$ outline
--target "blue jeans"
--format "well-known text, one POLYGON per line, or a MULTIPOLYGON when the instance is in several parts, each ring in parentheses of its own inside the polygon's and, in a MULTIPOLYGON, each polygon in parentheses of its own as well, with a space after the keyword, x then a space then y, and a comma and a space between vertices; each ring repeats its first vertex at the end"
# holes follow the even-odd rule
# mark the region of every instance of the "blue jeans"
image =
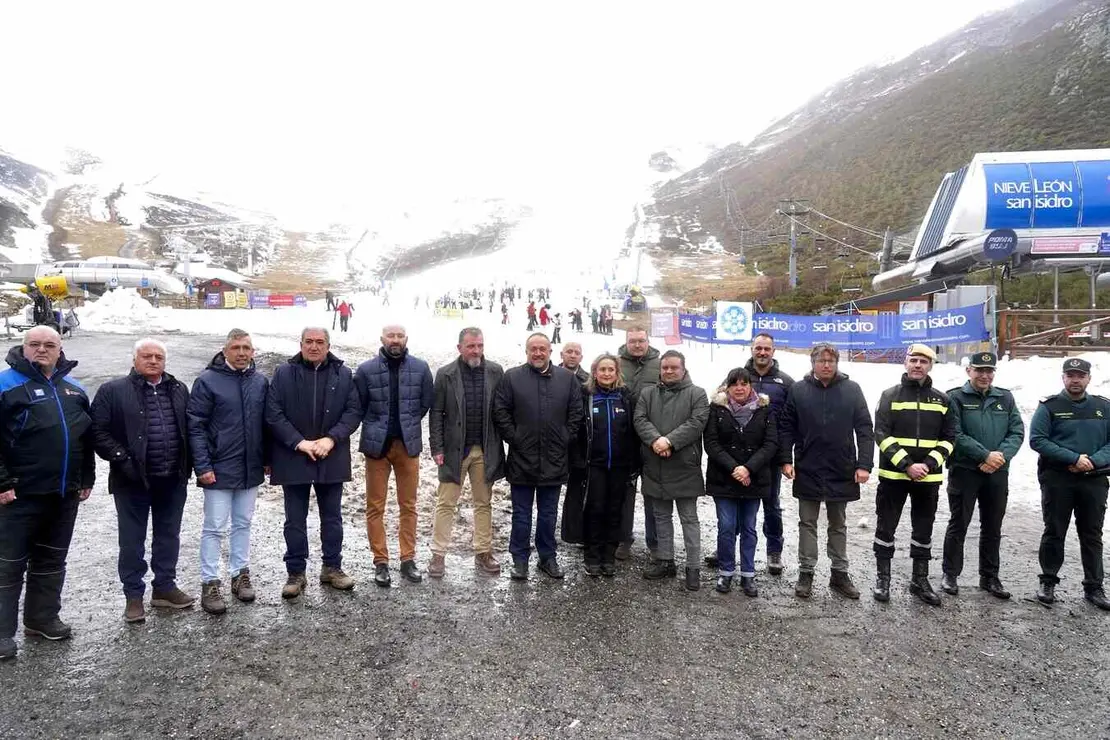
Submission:
POLYGON ((762 530, 766 541, 767 554, 781 554, 784 546, 784 530, 780 494, 782 478, 777 465, 773 465, 771 472, 772 478, 771 495, 762 499, 764 518, 762 530))
POLYGON ((343 483, 315 484, 283 485, 285 513, 284 536, 286 544, 285 562, 288 574, 304 574, 309 552, 307 525, 311 488, 315 488, 320 520, 322 564, 329 567, 340 568, 342 562, 343 526, 341 508, 343 483))
POLYGON ((249 565, 250 541, 250 529, 256 502, 258 486, 246 489, 204 489, 204 520, 202 530, 200 552, 200 567, 202 584, 219 580, 221 549, 221 544, 230 519, 229 572, 233 578, 249 565))
POLYGON ((755 575, 754 559, 757 542, 756 521, 762 499, 715 498, 718 526, 717 552, 719 564, 719 575, 730 576, 735 575, 736 565, 736 541, 739 533, 741 547, 740 577, 751 577, 755 575))
POLYGON ((555 532, 560 486, 541 486, 511 485, 512 521, 509 550, 514 562, 529 560, 531 550, 532 511, 534 503, 537 510, 535 545, 541 562, 555 556, 556 552, 555 532))
POLYGON ((148 569, 145 545, 149 517, 152 533, 150 568, 154 574, 152 589, 157 594, 172 590, 176 585, 176 571, 180 547, 180 533, 183 511, 186 500, 186 481, 176 478, 154 478, 149 479, 150 487, 145 489, 140 484, 118 488, 113 496, 118 519, 118 573, 126 599, 141 599, 145 591, 144 579, 148 569))

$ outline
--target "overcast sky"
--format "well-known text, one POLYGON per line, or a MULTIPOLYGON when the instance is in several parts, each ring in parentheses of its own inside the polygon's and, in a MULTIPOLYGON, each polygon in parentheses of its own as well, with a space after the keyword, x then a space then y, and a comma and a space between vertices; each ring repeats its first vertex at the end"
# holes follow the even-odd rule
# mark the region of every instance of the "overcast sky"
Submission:
POLYGON ((744 141, 813 95, 866 63, 908 53, 988 11, 1013 4, 1015 0, 932 0, 926 4, 871 0, 561 2, 266 3, 238 2, 143 3, 33 2, 5 5, 0 64, 5 70, 0 118, 0 148, 79 144, 138 175, 149 173, 281 209, 308 202, 324 210, 373 201, 471 194, 543 199, 572 181, 597 190, 643 166, 649 153, 671 143, 744 141))

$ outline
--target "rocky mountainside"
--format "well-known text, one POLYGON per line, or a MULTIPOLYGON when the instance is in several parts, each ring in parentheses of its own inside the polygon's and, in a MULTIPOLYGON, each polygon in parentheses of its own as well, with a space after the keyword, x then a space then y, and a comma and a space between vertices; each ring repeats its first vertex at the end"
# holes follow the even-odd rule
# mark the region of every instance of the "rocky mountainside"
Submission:
MULTIPOLYGON (((855 73, 774 124, 749 143, 724 146, 699 167, 663 185, 644 209, 643 222, 634 230, 647 248, 669 251, 696 251, 708 244, 737 254, 743 242, 747 264, 769 275, 783 275, 786 265, 785 230, 774 214, 781 198, 807 199, 819 212, 878 233, 889 227, 907 236, 917 227, 943 175, 982 151, 1110 147, 1110 6, 1103 0, 1028 0, 1005 11, 992 14, 896 62, 855 73)), ((865 289, 877 265, 868 255, 837 245, 834 239, 877 253, 881 240, 812 213, 807 220, 817 232, 802 239, 800 287, 831 303, 845 287, 865 289)))

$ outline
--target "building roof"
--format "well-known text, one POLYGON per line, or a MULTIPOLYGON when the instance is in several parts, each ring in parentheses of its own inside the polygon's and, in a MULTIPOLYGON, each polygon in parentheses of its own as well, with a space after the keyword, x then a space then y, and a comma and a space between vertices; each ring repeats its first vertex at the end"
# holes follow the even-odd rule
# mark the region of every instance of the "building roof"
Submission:
POLYGON ((966 275, 958 275, 915 284, 837 304, 831 308, 830 313, 847 313, 853 310, 868 310, 892 301, 900 301, 918 298, 945 291, 959 285, 966 279, 966 275))

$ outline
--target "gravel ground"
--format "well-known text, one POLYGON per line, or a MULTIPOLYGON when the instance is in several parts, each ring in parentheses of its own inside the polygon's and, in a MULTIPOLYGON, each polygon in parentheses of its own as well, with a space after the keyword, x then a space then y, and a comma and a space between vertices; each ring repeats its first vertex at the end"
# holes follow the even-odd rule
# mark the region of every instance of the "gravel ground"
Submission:
MULTIPOLYGON (((252 572, 260 595, 254 604, 231 603, 227 615, 212 618, 196 608, 175 614, 160 609, 139 626, 121 622, 123 600, 115 573, 116 525, 105 474, 81 512, 71 553, 62 616, 74 625, 74 639, 58 644, 19 639, 21 656, 0 666, 0 737, 548 737, 1110 737, 1110 617, 1083 602, 1077 543, 1070 538, 1060 591, 1065 601, 1049 609, 1031 601, 1036 582, 1040 512, 1029 504, 1033 481, 1017 480, 1004 530, 1002 576, 1016 598, 1002 603, 974 589, 978 524, 969 532, 963 593, 931 609, 908 596, 908 510, 899 529, 892 602, 881 606, 866 595, 875 571, 870 549, 874 488, 848 510, 852 527, 849 537, 853 576, 865 594, 857 603, 830 593, 824 554, 812 600, 794 598, 797 506, 784 489, 787 573, 769 577, 759 556, 760 597, 712 592, 713 573, 702 571, 702 591, 687 593, 678 582, 647 583, 639 575, 647 558, 641 546, 613 580, 585 576, 577 547, 560 546, 568 578, 557 583, 536 572, 526 585, 477 576, 471 566, 469 506, 461 507, 447 578, 412 586, 395 577, 393 589, 375 588, 364 524, 360 465, 355 480, 347 489, 345 566, 360 584, 349 594, 327 591, 312 581, 304 598, 283 603, 283 514, 278 490, 263 488, 253 530, 252 572)), ((129 338, 87 334, 67 341, 67 353, 83 363, 76 373, 91 389, 126 368, 129 338)), ((178 581, 197 594, 201 496, 194 488, 185 513, 178 581)), ((170 371, 189 382, 218 347, 211 337, 178 337, 171 346, 170 371)), ((434 491, 434 465, 422 459, 418 561, 427 564, 434 491)), ((502 484, 495 505, 495 547, 505 563, 510 505, 502 484)), ((710 499, 702 500, 703 550, 713 549, 716 528, 710 499)), ((938 557, 948 510, 943 500, 933 536, 938 557)), ((318 539, 312 538, 310 572, 318 566, 318 539)), ((263 357, 259 364, 270 368, 279 358, 263 357)))

